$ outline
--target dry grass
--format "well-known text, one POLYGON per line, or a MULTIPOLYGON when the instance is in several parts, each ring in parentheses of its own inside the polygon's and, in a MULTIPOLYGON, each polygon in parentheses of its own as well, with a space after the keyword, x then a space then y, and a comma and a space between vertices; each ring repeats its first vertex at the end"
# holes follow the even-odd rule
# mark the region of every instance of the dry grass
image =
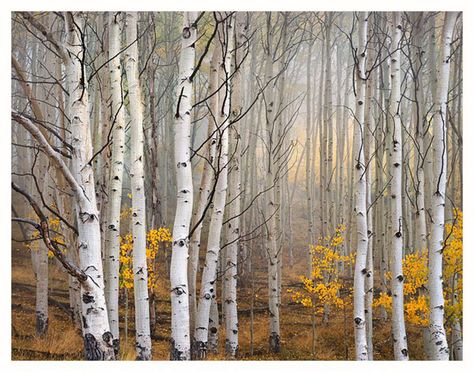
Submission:
MULTIPOLYGON (((308 310, 299 305, 292 304, 285 287, 282 294, 281 323, 282 338, 280 354, 270 354, 268 348, 268 314, 264 311, 256 311, 254 319, 253 356, 250 352, 250 320, 249 313, 251 292, 249 286, 241 286, 238 293, 239 303, 239 310, 248 310, 239 314, 239 359, 246 360, 340 360, 353 359, 353 333, 350 311, 346 315, 346 327, 342 312, 332 313, 328 324, 321 324, 321 319, 317 320, 316 332, 317 336, 317 348, 315 357, 311 352, 312 339, 311 318, 308 310)), ((67 313, 55 304, 49 304, 50 321, 48 334, 43 338, 35 336, 34 297, 34 277, 27 252, 15 253, 13 268, 12 316, 14 329, 12 337, 12 359, 17 360, 76 360, 82 358, 82 341, 67 313)), ((169 360, 170 317, 171 311, 170 306, 167 273, 163 269, 157 273, 160 284, 157 293, 158 323, 154 334, 159 338, 153 341, 153 360, 169 360)), ((374 347, 375 359, 392 359, 392 348, 390 332, 390 323, 374 319, 374 347)), ((133 307, 131 306, 129 313, 128 337, 125 339, 123 320, 125 313, 122 305, 121 312, 121 360, 135 360, 133 307)), ((54 301, 67 305, 67 276, 56 265, 50 264, 50 275, 54 279, 50 296, 54 301)), ((410 355, 411 359, 423 359, 422 335, 419 329, 409 326, 408 333, 410 355)), ((258 309, 265 308, 267 302, 265 265, 263 264, 255 280, 258 293, 254 307, 258 309)), ((299 273, 304 272, 304 264, 301 260, 293 269, 284 271, 284 284, 297 283, 299 273)), ((221 324, 219 331, 219 354, 208 356, 210 360, 225 360, 224 346, 225 340, 224 328, 221 324)), ((129 300, 133 303, 133 295, 129 300)))

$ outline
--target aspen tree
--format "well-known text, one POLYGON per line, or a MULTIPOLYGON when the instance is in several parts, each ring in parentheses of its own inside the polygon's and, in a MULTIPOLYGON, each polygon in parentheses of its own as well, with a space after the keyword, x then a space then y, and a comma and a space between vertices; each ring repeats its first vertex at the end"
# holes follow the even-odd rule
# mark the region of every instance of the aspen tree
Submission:
POLYGON ((228 145, 230 113, 230 97, 231 53, 233 41, 233 26, 232 17, 224 13, 220 13, 222 23, 220 28, 221 32, 219 36, 223 48, 221 67, 223 71, 219 75, 222 80, 219 85, 224 85, 224 91, 222 92, 223 100, 220 110, 219 117, 219 131, 220 133, 216 171, 217 180, 212 213, 209 229, 208 243, 202 276, 196 320, 194 339, 194 350, 197 359, 203 359, 207 356, 208 342, 209 318, 212 300, 216 295, 217 270, 218 266, 220 249, 220 242, 224 212, 226 201, 228 165, 228 145))
POLYGON ((137 360, 151 360, 151 346, 149 312, 148 277, 146 250, 147 241, 146 236, 145 196, 144 181, 144 169, 143 164, 144 160, 143 145, 143 116, 138 66, 138 54, 137 31, 137 12, 127 12, 126 17, 126 38, 129 48, 126 52, 125 59, 130 107, 131 131, 131 140, 130 171, 132 195, 132 222, 133 244, 133 264, 134 286, 136 342, 137 360))
POLYGON ((422 26, 425 18, 423 12, 417 12, 414 16, 414 35, 413 40, 415 52, 413 66, 413 70, 414 79, 413 83, 414 95, 414 102, 413 107, 415 123, 415 137, 416 145, 415 154, 416 158, 415 201, 416 205, 415 216, 415 220, 417 232, 415 245, 416 249, 421 251, 427 247, 427 231, 425 201, 425 173, 424 169, 425 159, 425 154, 424 137, 427 131, 425 117, 425 99, 424 90, 422 84, 422 78, 421 69, 423 65, 424 53, 422 42, 423 31, 422 26))
POLYGON ((364 118, 364 111, 366 84, 366 51, 368 19, 368 12, 361 12, 358 14, 359 20, 358 43, 357 55, 358 53, 358 62, 356 74, 356 103, 354 140, 355 160, 355 185, 356 191, 355 210, 357 229, 357 245, 356 258, 354 270, 354 288, 353 292, 354 302, 354 328, 356 360, 368 360, 366 329, 365 302, 365 279, 366 273, 368 236, 367 231, 367 213, 366 199, 367 187, 365 171, 364 146, 363 140, 365 127, 364 118))
MULTIPOLYGON (((271 216, 265 242, 268 258, 268 282, 269 304, 269 343, 270 351, 276 353, 280 353, 280 322, 278 296, 278 259, 276 235, 276 221, 274 217, 276 210, 274 186, 275 178, 275 166, 273 156, 273 145, 275 140, 273 137, 275 122, 275 109, 273 85, 270 83, 265 94, 266 104, 266 126, 264 130, 265 134, 265 141, 267 145, 267 154, 265 168, 265 185, 267 190, 269 190, 266 194, 266 212, 267 218, 271 216)), ((274 29, 271 21, 273 13, 269 12, 266 15, 267 34, 265 64, 265 78, 268 83, 273 77, 273 37, 274 29)))
MULTIPOLYGON (((225 348, 227 357, 235 358, 238 351, 238 326, 237 303, 237 280, 238 270, 237 266, 238 250, 240 246, 241 182, 241 157, 240 134, 236 123, 229 128, 229 141, 230 153, 233 154, 229 164, 229 189, 228 198, 230 203, 229 208, 229 217, 226 228, 228 245, 226 249, 224 281, 225 288, 223 302, 225 318, 226 340, 225 348)), ((245 19, 245 13, 241 12, 237 12, 235 16, 235 51, 232 59, 233 63, 233 77, 231 86, 232 90, 231 96, 230 121, 236 121, 242 112, 241 81, 241 67, 243 51, 245 40, 245 32, 246 28, 245 19)), ((227 37, 233 37, 232 34, 227 37)))
POLYGON ((122 101, 121 66, 120 58, 122 26, 122 14, 111 12, 109 16, 109 55, 116 57, 109 61, 109 65, 111 92, 111 111, 114 119, 112 153, 107 206, 107 220, 105 244, 105 277, 106 291, 105 291, 110 328, 114 338, 114 345, 117 353, 119 349, 119 288, 120 220, 124 158, 125 136, 124 106, 122 101))
MULTIPOLYGON (((374 76, 367 76, 364 119, 365 124, 364 141, 364 146, 366 166, 366 170, 365 174, 367 187, 366 199, 367 211, 367 227, 368 231, 367 260, 365 287, 366 296, 365 300, 366 322, 367 341, 368 351, 368 359, 373 361, 373 325, 372 318, 373 288, 374 284, 373 277, 374 268, 373 261, 373 243, 374 239, 373 224, 373 208, 368 209, 372 203, 372 171, 374 162, 372 158, 373 150, 373 133, 374 129, 373 116, 374 107, 373 109, 374 81, 374 76)), ((367 57, 366 64, 370 69, 374 63, 374 49, 371 47, 367 47, 367 57)), ((373 17, 369 21, 368 29, 373 32, 373 17)))
POLYGON ((217 137, 219 125, 215 118, 217 118, 219 109, 218 93, 214 94, 218 89, 218 75, 220 52, 220 46, 215 44, 210 65, 209 87, 208 94, 210 97, 208 120, 208 132, 207 159, 204 163, 203 171, 198 196, 198 203, 194 212, 191 226, 196 226, 191 238, 190 247, 190 256, 189 261, 188 274, 190 305, 190 327, 191 337, 194 337, 195 325, 195 319, 197 310, 196 284, 199 261, 199 254, 201 242, 201 235, 203 227, 203 214, 208 204, 212 209, 211 188, 213 180, 213 168, 215 164, 217 137))
POLYGON ((402 132, 400 112, 400 102, 401 98, 400 89, 401 84, 400 77, 400 44, 402 32, 401 16, 401 12, 394 12, 391 16, 389 25, 391 33, 391 70, 390 74, 391 83, 390 102, 389 111, 393 128, 392 136, 388 139, 391 143, 390 152, 390 173, 392 177, 391 184, 391 197, 392 205, 391 212, 392 225, 391 238, 392 244, 391 251, 392 255, 391 266, 391 270, 392 278, 391 282, 392 296, 392 333, 394 352, 394 356, 396 360, 408 360, 408 352, 404 318, 404 303, 403 284, 404 278, 402 269, 403 247, 402 190, 402 132))
POLYGON ((313 138, 312 134, 313 130, 313 121, 311 109, 312 98, 311 93, 312 92, 311 85, 311 63, 313 43, 311 41, 308 45, 306 68, 306 142, 305 146, 306 156, 306 176, 305 180, 306 202, 308 229, 308 240, 306 249, 307 255, 307 276, 311 278, 312 266, 311 252, 308 244, 314 244, 314 241, 313 210, 312 184, 311 183, 313 168, 313 138))
POLYGON ((428 284, 430 300, 429 333, 430 333, 431 357, 436 360, 448 360, 449 354, 444 323, 444 308, 442 266, 444 239, 447 167, 447 150, 446 111, 448 96, 449 77, 451 56, 451 44, 454 26, 457 16, 456 12, 446 12, 443 26, 441 50, 436 68, 437 77, 433 119, 433 171, 435 186, 431 204, 432 210, 432 220, 429 249, 429 271, 428 284))
POLYGON ((175 121, 174 157, 176 170, 177 203, 173 232, 172 253, 170 273, 172 317, 171 321, 171 351, 170 356, 172 360, 187 360, 191 359, 190 350, 189 319, 189 299, 187 273, 187 265, 189 242, 190 223, 192 215, 193 195, 192 170, 190 161, 192 92, 192 82, 190 78, 195 68, 195 46, 197 35, 196 12, 183 12, 183 25, 181 35, 181 48, 179 64, 179 72, 175 121))
POLYGON ((83 61, 85 51, 84 42, 85 21, 83 13, 66 13, 66 48, 70 57, 66 59, 66 71, 67 85, 69 92, 69 117, 71 121, 71 141, 75 149, 71 159, 73 181, 69 180, 75 191, 77 202, 76 211, 80 268, 87 274, 88 278, 81 286, 81 302, 85 356, 89 360, 114 360, 113 337, 110 331, 105 300, 101 251, 101 237, 99 215, 97 208, 94 178, 92 166, 89 161, 92 157, 92 151, 88 112, 87 113, 88 101, 86 71, 83 61))

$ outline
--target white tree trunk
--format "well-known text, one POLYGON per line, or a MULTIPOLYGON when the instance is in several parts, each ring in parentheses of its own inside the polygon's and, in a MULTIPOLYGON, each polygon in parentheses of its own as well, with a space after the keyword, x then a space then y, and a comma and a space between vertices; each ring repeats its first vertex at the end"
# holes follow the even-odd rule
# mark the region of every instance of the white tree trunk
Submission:
POLYGON ((187 264, 189 243, 190 221, 192 216, 193 194, 192 170, 190 161, 191 133, 192 85, 190 77, 193 72, 195 63, 195 45, 197 33, 195 21, 197 16, 196 12, 183 12, 183 26, 181 34, 181 51, 179 65, 179 74, 177 92, 177 102, 175 118, 175 128, 174 155, 176 170, 177 204, 173 230, 172 254, 170 272, 172 316, 171 321, 171 352, 170 359, 175 360, 190 360, 189 316, 189 300, 187 270, 187 264))
MULTIPOLYGON (((111 112, 113 123, 113 137, 111 166, 108 190, 106 233, 105 244, 105 273, 106 297, 109 321, 111 330, 114 339, 115 353, 119 352, 119 292, 120 220, 124 161, 125 133, 124 108, 122 100, 121 67, 120 55, 109 61, 111 93, 111 112)), ((111 12, 109 16, 109 55, 112 57, 120 53, 121 48, 122 20, 120 14, 111 12)))
MULTIPOLYGON (((225 268, 224 278, 225 286, 225 295, 223 303, 225 319, 226 342, 225 347, 226 355, 231 358, 235 358, 238 351, 238 325, 237 302, 237 277, 238 273, 237 262, 240 242, 241 186, 241 156, 240 135, 236 125, 240 124, 234 124, 230 128, 230 152, 233 156, 230 160, 229 177, 229 193, 228 197, 230 203, 228 216, 230 220, 226 223, 228 245, 226 249, 225 268)), ((233 70, 234 74, 232 83, 231 106, 231 111, 230 120, 236 120, 242 112, 241 81, 241 64, 243 51, 245 40, 245 13, 241 12, 237 12, 235 18, 235 62, 233 70)))
POLYGON ((231 56, 233 32, 232 17, 222 24, 222 47, 225 52, 222 57, 221 67, 224 71, 220 75, 223 80, 219 85, 224 84, 223 91, 219 92, 224 98, 220 114, 219 127, 220 134, 218 150, 218 157, 216 167, 216 177, 218 177, 216 185, 211 219, 209 228, 208 243, 202 276, 196 321, 194 339, 194 351, 198 359, 202 359, 206 357, 208 345, 209 317, 212 299, 216 296, 217 269, 219 260, 220 242, 226 200, 228 165, 228 145, 230 110, 230 82, 228 81, 231 71, 231 56))
POLYGON ((191 238, 190 245, 190 254, 188 272, 190 311, 190 326, 191 338, 194 339, 195 319, 197 311, 196 285, 197 275, 199 264, 199 254, 201 242, 201 235, 204 221, 198 222, 202 218, 206 208, 212 201, 210 200, 213 177, 213 168, 210 164, 215 165, 215 161, 217 141, 217 136, 219 125, 214 118, 217 118, 219 109, 218 95, 213 93, 217 91, 218 85, 218 74, 220 50, 220 46, 215 46, 212 57, 210 71, 208 95, 212 95, 210 98, 210 112, 208 116, 208 141, 206 159, 204 162, 203 172, 198 197, 198 203, 194 212, 191 226, 196 226, 191 238))
POLYGON ((36 301, 35 305, 36 325, 36 334, 40 336, 47 334, 49 321, 48 312, 48 249, 43 241, 38 241, 38 251, 35 253, 37 262, 36 281, 36 301))
POLYGON ((126 52, 125 61, 128 85, 128 93, 130 105, 131 133, 131 153, 130 157, 131 167, 130 171, 132 195, 132 222, 133 244, 133 264, 134 286, 136 342, 137 360, 151 360, 151 346, 149 312, 148 281, 146 250, 146 224, 145 205, 143 136, 143 117, 138 65, 138 43, 134 41, 137 39, 137 12, 127 12, 126 17, 126 38, 129 48, 126 52))
POLYGON ((449 360, 449 352, 444 325, 444 308, 442 266, 442 254, 444 246, 445 208, 447 153, 446 111, 448 97, 451 45, 452 35, 457 13, 447 12, 445 16, 442 38, 442 44, 440 56, 437 66, 437 80, 433 120, 433 151, 434 163, 433 172, 435 185, 431 203, 433 220, 431 230, 429 249, 429 272, 428 285, 430 297, 430 309, 429 326, 431 350, 433 359, 438 360, 449 360))
POLYGON ((367 220, 366 191, 367 187, 365 173, 364 144, 363 145, 364 133, 364 111, 366 84, 365 82, 366 74, 366 55, 368 12, 360 12, 359 17, 358 48, 358 63, 356 75, 356 103, 354 141, 354 149, 356 153, 355 164, 355 176, 356 192, 355 209, 357 228, 357 245, 356 258, 354 272, 354 287, 353 291, 354 303, 354 309, 353 313, 354 319, 355 349, 357 360, 368 360, 368 355, 366 333, 365 302, 365 284, 368 242, 367 227, 367 220))
MULTIPOLYGON (((266 147, 267 145, 265 171, 265 188, 270 191, 266 191, 266 199, 265 218, 271 218, 268 222, 268 231, 266 235, 266 247, 268 263, 268 285, 269 307, 269 345, 271 353, 280 353, 280 322, 278 296, 278 258, 276 230, 277 232, 276 220, 274 215, 276 211, 274 183, 277 182, 275 175, 275 170, 273 154, 273 135, 275 127, 275 104, 274 99, 273 84, 270 83, 265 94, 266 104, 266 126, 264 129, 266 147)), ((273 78, 273 56, 272 52, 273 48, 273 26, 271 20, 271 11, 267 15, 267 39, 268 43, 265 64, 265 80, 268 81, 273 78)))
POLYGON ((71 143, 74 148, 72 155, 72 174, 81 190, 75 190, 77 198, 76 214, 77 218, 78 238, 80 268, 88 275, 87 281, 81 285, 81 301, 85 355, 88 360, 114 360, 113 337, 110 331, 105 300, 101 251, 101 239, 99 218, 96 201, 94 177, 92 166, 89 161, 92 157, 92 147, 89 127, 87 82, 85 65, 81 62, 85 52, 83 48, 85 24, 83 13, 67 13, 67 48, 70 54, 66 67, 67 85, 69 92, 69 117, 71 121, 71 143))
POLYGON ((392 279, 391 283, 392 295, 392 334, 395 360, 408 360, 408 352, 404 318, 404 305, 403 282, 404 280, 402 268, 403 250, 403 229, 402 206, 402 132, 400 112, 400 88, 401 84, 400 75, 400 44, 402 32, 401 17, 401 12, 394 12, 391 17, 390 25, 391 37, 391 90, 389 112, 393 122, 393 134, 389 141, 391 141, 390 154, 390 171, 392 178, 391 184, 392 222, 391 238, 392 246, 392 254, 391 267, 392 279))
MULTIPOLYGON (((365 299, 366 323, 367 346, 368 350, 368 359, 373 360, 373 313, 372 309, 373 299, 373 288, 374 284, 373 275, 374 270, 373 259, 373 243, 374 239, 373 228, 373 208, 368 209, 372 203, 372 169, 376 158, 372 158, 373 150, 373 132, 374 128, 373 117, 373 106, 372 102, 374 93, 375 70, 374 74, 369 77, 367 83, 366 90, 364 119, 365 123, 364 142, 364 146, 366 165, 366 169, 365 173, 367 189, 366 194, 367 216, 367 229, 368 233, 367 256, 365 286, 365 290, 366 294, 365 299)), ((370 67, 374 64, 373 48, 367 49, 367 59, 366 64, 370 67)), ((369 22, 371 28, 372 22, 369 22)))
POLYGON ((307 91, 306 100, 306 142, 305 146, 306 156, 306 166, 305 164, 306 172, 305 186, 306 196, 306 203, 308 227, 308 240, 305 245, 306 267, 306 273, 307 277, 311 277, 312 269, 312 256, 310 248, 310 245, 315 243, 313 219, 313 211, 312 184, 311 182, 313 170, 313 125, 311 108, 312 104, 311 71, 311 67, 312 49, 313 45, 311 42, 308 47, 306 67, 306 87, 307 91))
POLYGON ((218 352, 219 326, 219 314, 218 310, 217 297, 213 297, 212 299, 209 318, 209 331, 208 335, 209 351, 210 353, 217 354, 218 352))
POLYGON ((416 13, 414 36, 415 57, 414 66, 415 73, 417 73, 416 78, 413 83, 414 87, 415 101, 413 105, 413 110, 415 122, 415 139, 417 145, 415 151, 415 165, 416 169, 415 188, 416 196, 415 200, 416 204, 415 217, 416 234, 415 249, 419 251, 427 248, 427 231, 425 201, 425 174, 423 165, 425 162, 425 151, 424 140, 426 129, 424 124, 425 104, 424 88, 422 84, 422 74, 419 72, 424 58, 422 44, 423 30, 422 26, 425 19, 422 13, 416 13))

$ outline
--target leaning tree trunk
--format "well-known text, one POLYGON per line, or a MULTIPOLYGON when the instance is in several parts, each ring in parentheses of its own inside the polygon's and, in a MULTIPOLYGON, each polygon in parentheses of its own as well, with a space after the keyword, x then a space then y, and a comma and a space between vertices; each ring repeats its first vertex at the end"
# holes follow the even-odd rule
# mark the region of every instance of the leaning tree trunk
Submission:
MULTIPOLYGON (((119 291, 120 219, 122 192, 122 186, 124 162, 125 132, 124 110, 122 97, 121 70, 121 64, 120 57, 118 56, 109 61, 111 96, 111 116, 113 120, 113 134, 112 153, 107 206, 107 222, 105 242, 105 281, 106 287, 105 292, 110 326, 114 341, 115 353, 119 352, 119 291)), ((118 55, 121 49, 122 20, 120 14, 110 12, 109 19, 109 53, 111 57, 118 55)))
POLYGON ((206 254, 205 263, 202 275, 199 299, 196 319, 193 350, 197 359, 202 359, 206 357, 208 345, 209 318, 212 300, 216 295, 217 268, 219 260, 220 242, 224 212, 226 201, 227 183, 228 163, 228 145, 230 110, 230 84, 229 79, 230 75, 232 42, 232 16, 228 20, 222 23, 222 27, 223 33, 221 42, 223 51, 221 66, 223 70, 221 76, 223 80, 219 85, 224 85, 224 90, 221 94, 224 98, 219 116, 219 128, 220 136, 218 140, 218 154, 217 163, 215 169, 217 179, 211 219, 209 228, 208 243, 206 254))
POLYGON ((395 11, 392 15, 390 24, 392 41, 391 39, 391 90, 389 111, 393 124, 393 131, 391 140, 390 155, 390 173, 392 177, 391 183, 392 223, 391 239, 392 243, 392 254, 391 267, 392 279, 391 283, 392 295, 392 333, 394 353, 395 360, 408 360, 408 352, 404 318, 404 303, 403 282, 404 280, 402 266, 403 252, 403 229, 402 206, 402 132, 400 112, 400 87, 401 83, 400 78, 400 44, 402 32, 401 17, 401 13, 395 11))
POLYGON ((196 12, 184 12, 183 19, 183 26, 181 36, 181 52, 179 64, 179 74, 177 92, 177 102, 175 118, 175 135, 174 146, 176 170, 177 201, 173 232, 172 254, 170 271, 171 301, 172 312, 171 319, 171 350, 170 359, 175 360, 190 360, 189 313, 189 307, 187 270, 190 224, 192 215, 193 193, 192 171, 190 157, 191 138, 192 82, 190 78, 194 71, 195 59, 195 46, 197 34, 197 28, 195 21, 197 16, 196 12))
POLYGON ((83 38, 85 29, 85 22, 83 13, 67 13, 66 17, 67 35, 67 48, 70 56, 67 60, 66 70, 67 84, 69 92, 69 117, 71 121, 71 144, 74 148, 71 160, 73 175, 80 189, 75 191, 77 199, 76 213, 77 223, 80 269, 86 273, 88 278, 81 286, 81 307, 82 311, 85 358, 89 360, 114 360, 113 336, 110 331, 105 300, 101 251, 101 238, 99 218, 96 201, 94 177, 91 163, 92 153, 88 112, 88 101, 86 69, 83 59, 86 51, 83 38))
POLYGON ((366 81, 366 54, 365 49, 367 42, 367 34, 368 12, 360 12, 359 17, 358 48, 358 62, 356 76, 356 103, 354 141, 354 149, 356 153, 355 171, 356 193, 355 209, 357 228, 357 245, 356 258, 354 272, 354 287, 353 291, 354 303, 354 328, 356 360, 368 360, 368 355, 366 333, 365 304, 365 284, 368 242, 367 227, 367 217, 366 194, 367 188, 365 172, 364 146, 363 142, 364 136, 364 112, 366 81))
POLYGON ((138 360, 151 360, 151 346, 149 312, 148 279, 146 249, 146 236, 145 193, 144 184, 143 117, 138 66, 138 45, 135 41, 137 37, 137 12, 128 12, 126 16, 126 38, 129 48, 126 53, 125 61, 128 85, 128 93, 130 105, 131 133, 131 153, 130 157, 131 165, 132 213, 133 251, 133 264, 135 311, 136 348, 138 360))
POLYGON ((440 56, 437 67, 437 82, 434 106, 433 124, 433 172, 435 188, 431 203, 432 211, 432 222, 429 249, 429 271, 428 284, 430 299, 429 331, 430 335, 431 355, 434 360, 449 360, 449 352, 444 324, 444 304, 442 270, 442 264, 444 244, 445 203, 447 164, 447 146, 446 113, 448 96, 449 76, 451 56, 451 43, 454 26, 457 14, 453 12, 447 12, 445 15, 440 56))

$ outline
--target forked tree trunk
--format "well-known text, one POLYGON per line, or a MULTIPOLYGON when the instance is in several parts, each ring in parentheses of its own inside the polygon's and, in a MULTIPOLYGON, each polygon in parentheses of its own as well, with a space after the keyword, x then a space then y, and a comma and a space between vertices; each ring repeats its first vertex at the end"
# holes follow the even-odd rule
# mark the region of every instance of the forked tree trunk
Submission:
POLYGON ((433 171, 435 186, 431 204, 433 220, 431 230, 429 249, 429 271, 428 284, 430 299, 429 331, 430 335, 431 355, 434 360, 449 360, 449 352, 444 324, 444 304, 442 270, 442 264, 444 244, 445 210, 446 197, 447 159, 447 145, 446 112, 448 96, 449 76, 451 56, 451 44, 454 26, 457 14, 453 12, 446 12, 443 29, 441 50, 437 68, 437 81, 434 105, 433 126, 433 156, 434 162, 433 171))
MULTIPOLYGON (((203 269, 194 335, 194 346, 193 350, 197 359, 203 359, 207 356, 208 342, 209 320, 212 298, 216 297, 216 289, 217 273, 220 249, 220 242, 224 212, 226 201, 227 183, 228 163, 228 145, 230 110, 230 82, 229 82, 231 63, 231 56, 230 51, 232 50, 233 32, 232 16, 220 25, 222 25, 220 37, 223 51, 221 66, 223 70, 220 75, 222 80, 219 85, 223 85, 223 89, 220 93, 224 98, 221 106, 219 125, 220 136, 218 142, 218 155, 216 167, 216 177, 218 177, 216 185, 211 219, 209 228, 208 243, 206 254, 204 269, 203 269)), ((223 18, 223 12, 219 15, 223 18)))
POLYGON ((89 161, 92 157, 92 147, 90 135, 89 119, 87 110, 88 102, 86 68, 82 61, 85 51, 83 47, 85 27, 84 15, 80 13, 66 13, 67 41, 66 46, 70 56, 67 60, 66 72, 70 103, 69 110, 69 117, 71 121, 71 143, 74 148, 72 155, 72 173, 79 187, 75 191, 77 199, 76 213, 77 221, 80 269, 86 273, 88 278, 81 286, 81 302, 85 355, 86 360, 111 360, 115 359, 113 344, 113 336, 110 331, 105 300, 101 251, 101 239, 99 218, 97 209, 94 178, 92 166, 89 161))
POLYGON ((149 312, 148 281, 148 276, 146 250, 146 226, 144 177, 143 124, 143 117, 138 65, 138 45, 135 41, 137 37, 137 12, 128 12, 126 16, 126 38, 129 48, 126 53, 126 69, 128 85, 128 92, 130 105, 131 133, 131 140, 130 171, 132 195, 132 222, 133 244, 133 264, 134 286, 136 344, 137 360, 151 360, 151 346, 149 312))
POLYGON ((203 219, 203 215, 207 207, 211 208, 211 189, 213 178, 213 169, 215 163, 217 140, 217 136, 219 125, 217 120, 219 109, 218 94, 212 94, 218 90, 218 73, 220 53, 220 46, 215 46, 212 57, 210 71, 208 95, 212 95, 210 98, 210 112, 208 116, 208 141, 206 159, 204 162, 203 172, 198 197, 198 203, 194 212, 191 226, 196 226, 191 238, 189 263, 188 272, 190 311, 190 338, 194 339, 195 321, 197 310, 196 285, 199 262, 199 256, 201 241, 201 235, 204 223, 203 219))
POLYGON ((170 359, 175 360, 190 360, 189 314, 189 300, 187 270, 187 265, 189 242, 190 223, 192 215, 193 197, 193 190, 192 171, 190 159, 191 136, 192 82, 190 78, 194 70, 195 62, 195 46, 197 34, 197 28, 195 21, 197 16, 196 12, 183 12, 183 26, 181 34, 181 51, 179 65, 179 72, 175 121, 174 155, 176 170, 177 203, 173 231, 172 256, 170 269, 171 303, 172 310, 171 321, 171 350, 170 359))
MULTIPOLYGON (((105 290, 110 328, 114 339, 115 353, 119 352, 119 291, 120 221, 124 159, 125 135, 124 107, 122 99, 121 68, 120 55, 109 61, 111 96, 111 114, 113 121, 113 136, 111 166, 108 195, 105 246, 105 290)), ((121 49, 122 21, 121 14, 112 12, 109 16, 109 53, 111 57, 118 55, 121 49)))

